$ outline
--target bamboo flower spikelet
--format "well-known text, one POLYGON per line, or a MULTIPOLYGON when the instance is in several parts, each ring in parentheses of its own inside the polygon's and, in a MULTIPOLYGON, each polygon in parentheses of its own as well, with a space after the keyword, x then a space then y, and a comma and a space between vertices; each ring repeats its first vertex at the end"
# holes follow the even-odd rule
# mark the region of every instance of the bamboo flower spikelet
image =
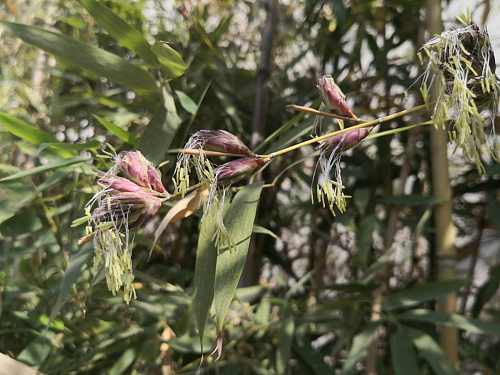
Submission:
POLYGON ((184 196, 188 189, 192 186, 190 172, 194 169, 198 183, 209 187, 208 198, 204 206, 205 214, 211 206, 216 207, 217 230, 215 236, 215 241, 218 248, 226 246, 231 247, 231 241, 223 220, 225 203, 230 193, 231 185, 254 172, 265 165, 269 159, 257 156, 236 136, 225 130, 199 130, 190 137, 179 156, 177 162, 174 174, 174 185, 177 194, 184 196), (221 152, 226 156, 237 158, 216 167, 209 159, 205 151, 212 151, 221 152), (197 151, 194 155, 191 151, 197 151))
MULTIPOLYGON (((487 31, 479 28, 476 24, 464 21, 462 26, 443 33, 433 38, 424 45, 421 50, 421 55, 428 60, 422 83, 421 90, 424 100, 428 101, 428 93, 430 86, 439 82, 439 92, 433 108, 433 119, 436 127, 445 128, 448 121, 451 125, 449 129, 450 139, 463 149, 466 156, 476 163, 477 169, 484 172, 481 156, 493 157, 498 160, 499 156, 495 145, 488 144, 488 139, 485 133, 485 129, 488 124, 482 111, 489 110, 491 118, 495 118, 497 109, 499 92, 498 80, 495 73, 495 59, 487 31)), ((491 126, 491 132, 494 136, 494 126, 491 126)))
POLYGON ((141 225, 149 218, 156 214, 164 201, 169 197, 161 181, 160 172, 138 151, 122 152, 116 157, 114 166, 98 180, 98 184, 102 189, 88 202, 86 210, 88 218, 87 233, 93 233, 95 251, 93 269, 96 274, 103 266, 108 287, 114 295, 122 290, 123 298, 127 303, 136 296, 133 286, 132 250, 130 229, 141 225))
POLYGON ((332 76, 328 75, 325 75, 319 78, 316 86, 318 89, 322 98, 323 103, 331 110, 338 111, 342 115, 353 118, 357 119, 357 117, 348 105, 346 101, 346 96, 342 91, 336 84, 332 76))

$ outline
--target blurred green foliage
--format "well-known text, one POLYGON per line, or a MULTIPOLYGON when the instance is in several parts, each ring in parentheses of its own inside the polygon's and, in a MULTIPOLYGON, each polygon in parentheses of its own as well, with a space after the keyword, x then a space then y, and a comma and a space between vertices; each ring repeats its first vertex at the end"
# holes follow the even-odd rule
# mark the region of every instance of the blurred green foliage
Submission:
MULTIPOLYGON (((437 281, 430 210, 436 202, 430 197, 428 134, 421 128, 365 142, 343 158, 343 172, 351 198, 347 213, 333 218, 328 210, 309 202, 314 168, 309 149, 278 159, 261 174, 265 184, 280 175, 272 188, 249 184, 233 199, 230 230, 245 232, 245 245, 218 256, 198 244, 199 214, 170 225, 159 239, 159 249, 148 255, 160 217, 152 219, 134 237, 134 253, 137 299, 127 305, 107 291, 103 273, 91 274, 92 244, 77 245, 84 229, 70 224, 83 215, 85 204, 96 191, 96 171, 108 169, 110 162, 102 153, 111 147, 118 151, 137 147, 152 161, 160 165, 169 192, 176 152, 197 129, 226 129, 250 144, 260 52, 259 36, 267 8, 253 1, 194 2, 130 1, 17 1, 0 4, 1 34, 0 141, 0 351, 48 374, 149 374, 196 373, 204 351, 206 373, 241 374, 305 374, 364 373, 364 358, 371 343, 377 340, 379 374, 455 374, 437 343, 439 325, 459 327, 461 373, 500 371, 499 347, 498 264, 489 264, 491 277, 478 287, 471 266, 459 280, 437 281), (436 300, 455 290, 460 293, 462 308, 453 316, 433 311, 436 300), (388 287, 379 322, 371 322, 374 289, 385 283, 388 287), (230 304, 245 261, 252 225, 255 236, 243 277, 244 285, 230 304), (223 354, 219 362, 208 356, 217 338, 223 341, 223 354), (200 295, 200 285, 215 291, 215 296, 200 295), (206 250, 210 264, 195 261, 206 250), (205 325, 201 344, 196 328, 205 325)), ((286 111, 286 104, 319 103, 314 81, 323 73, 333 74, 360 117, 377 117, 408 108, 418 101, 418 90, 407 91, 418 75, 416 49, 424 42, 422 0, 351 1, 280 2, 268 87, 265 139, 255 150, 269 152, 291 144, 333 124, 286 111)), ((464 245, 458 249, 460 260, 476 265, 484 241, 497 254, 500 213, 498 164, 486 164, 486 176, 479 176, 474 166, 458 154, 453 158, 454 218, 464 245)), ((407 122, 400 118, 389 125, 392 129, 407 122)), ((202 222, 200 238, 210 223, 202 222)), ((408 121, 423 121, 418 115, 412 115, 408 121)))

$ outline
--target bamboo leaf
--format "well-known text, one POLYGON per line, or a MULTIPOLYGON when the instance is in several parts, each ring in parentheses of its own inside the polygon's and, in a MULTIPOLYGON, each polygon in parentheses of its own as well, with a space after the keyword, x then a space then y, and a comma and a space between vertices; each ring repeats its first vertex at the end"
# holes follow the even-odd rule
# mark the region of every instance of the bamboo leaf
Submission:
POLYGON ((298 361, 308 370, 307 374, 324 375, 329 375, 332 373, 332 369, 325 363, 322 354, 312 348, 309 340, 303 340, 299 343, 296 339, 293 344, 293 351, 296 355, 298 361))
POLYGON ((105 6, 94 0, 80 0, 80 4, 89 12, 99 25, 105 29, 119 44, 135 52, 142 57, 144 61, 153 66, 158 65, 156 55, 152 52, 151 47, 143 35, 140 31, 132 27, 125 21, 116 15, 112 10, 105 6))
POLYGON ((35 126, 30 124, 25 121, 10 115, 4 112, 0 112, 0 128, 5 130, 14 135, 26 141, 36 145, 46 142, 57 142, 57 139, 51 134, 42 130, 35 126))
POLYGON ((230 205, 224 218, 231 241, 234 243, 234 247, 220 252, 217 260, 215 284, 214 311, 215 310, 217 326, 218 331, 222 330, 225 317, 229 308, 231 302, 235 295, 236 291, 246 260, 258 204, 262 188, 262 184, 252 184, 244 187, 237 193, 230 205))
POLYGON ((500 335, 500 323, 486 322, 475 319, 471 319, 458 314, 449 314, 442 312, 434 311, 423 309, 415 309, 399 315, 399 319, 404 320, 417 321, 456 327, 472 333, 481 334, 485 334, 500 335))
POLYGON ((180 54, 174 49, 164 42, 159 42, 152 46, 152 50, 155 55, 163 68, 164 73, 166 74, 168 78, 173 79, 183 75, 187 67, 180 54))
POLYGON ((213 299, 217 258, 217 250, 213 239, 217 229, 217 204, 213 204, 205 213, 201 220, 196 256, 194 279, 194 292, 192 306, 198 329, 201 348, 203 353, 203 341, 205 326, 213 299))
POLYGON ((28 170, 24 170, 11 175, 0 179, 0 183, 3 182, 12 181, 43 172, 61 168, 90 161, 91 159, 87 157, 76 157, 71 159, 67 159, 55 162, 45 164, 28 170))
POLYGON ((61 309, 64 304, 68 299, 70 294, 71 288, 78 280, 82 272, 83 268, 87 261, 91 257, 92 252, 90 247, 84 247, 79 251, 71 256, 68 266, 64 274, 62 281, 60 285, 59 291, 56 302, 52 308, 51 315, 51 319, 55 318, 59 313, 61 309))
POLYGON ((280 375, 287 373, 288 363, 290 356, 293 340, 295 329, 295 324, 290 305, 286 305, 283 309, 283 314, 281 318, 281 322, 280 327, 278 341, 278 349, 276 355, 276 373, 280 375))
POLYGON ((178 115, 173 97, 169 89, 165 88, 163 90, 163 106, 158 107, 139 141, 139 148, 148 159, 155 163, 161 162, 172 142, 181 122, 181 120, 178 115))
POLYGON ((424 302, 436 299, 458 290, 467 283, 463 280, 448 280, 442 281, 421 284, 392 294, 385 298, 383 304, 383 308, 388 311, 410 306, 424 302))
POLYGON ((98 76, 104 76, 131 89, 146 93, 150 93, 157 92, 157 88, 153 77, 147 72, 141 68, 111 53, 97 47, 83 43, 79 41, 59 33, 48 31, 38 27, 2 21, 1 23, 10 31, 25 42, 31 44, 48 52, 65 62, 86 70, 98 76))
POLYGON ((182 107, 188 112, 193 115, 197 112, 198 108, 197 104, 187 95, 183 92, 178 90, 174 90, 177 96, 182 107))
POLYGON ((267 235, 277 240, 280 240, 280 238, 273 232, 267 228, 264 227, 259 225, 254 225, 253 229, 253 233, 258 234, 267 235))
POLYGON ((485 304, 489 301, 496 295, 497 291, 500 286, 500 266, 497 265, 490 270, 490 274, 489 278, 479 289, 472 309, 472 313, 473 317, 478 317, 483 308, 485 304))
POLYGON ((407 328, 408 333, 412 339, 414 344, 418 351, 419 356, 423 357, 437 375, 458 375, 458 372, 454 368, 439 346, 432 337, 425 333, 411 328, 407 328))
POLYGON ((127 131, 116 125, 107 119, 96 115, 92 115, 98 122, 102 126, 112 134, 121 140, 135 147, 137 146, 137 140, 135 136, 131 133, 127 131))
POLYGON ((407 329, 403 326, 398 326, 397 331, 391 335, 390 341, 392 362, 394 369, 396 375, 418 375, 419 373, 417 358, 412 340, 407 329))
POLYGON ((155 231, 152 249, 153 249, 161 235, 170 223, 172 224, 191 215, 198 210, 203 202, 208 196, 208 188, 204 187, 196 190, 187 195, 175 203, 162 220, 155 231))
POLYGON ((372 341, 375 339, 378 326, 378 324, 373 323, 369 323, 361 333, 357 334, 354 338, 347 358, 344 364, 343 369, 343 374, 349 374, 355 371, 356 365, 359 361, 363 359, 367 352, 367 350, 372 341))

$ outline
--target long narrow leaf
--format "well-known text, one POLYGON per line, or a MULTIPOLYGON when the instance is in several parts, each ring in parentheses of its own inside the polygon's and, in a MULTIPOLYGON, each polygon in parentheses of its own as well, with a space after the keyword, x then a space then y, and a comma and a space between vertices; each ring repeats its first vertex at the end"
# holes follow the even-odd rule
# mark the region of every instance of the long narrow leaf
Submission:
POLYGON ((224 320, 231 302, 235 295, 238 284, 241 277, 246 260, 258 204, 262 188, 262 184, 254 184, 243 187, 235 196, 224 218, 231 241, 235 244, 233 248, 225 250, 218 256, 217 261, 215 287, 214 308, 216 316, 217 327, 219 331, 223 328, 224 320))
POLYGON ((75 158, 69 159, 56 162, 50 163, 27 170, 22 171, 6 177, 0 179, 0 182, 4 182, 16 180, 25 177, 47 171, 69 166, 86 162, 90 160, 88 157, 77 157, 75 158))
POLYGON ((172 142, 181 122, 181 120, 177 113, 175 103, 172 94, 167 89, 163 89, 163 95, 164 101, 163 106, 160 106, 154 114, 151 121, 148 125, 139 141, 139 148, 148 159, 156 163, 161 162, 172 142))
POLYGON ((156 56, 152 51, 151 47, 141 32, 131 26, 125 21, 116 15, 112 10, 105 6, 94 0, 81 0, 79 1, 98 23, 102 27, 121 45, 135 52, 144 59, 144 61, 151 65, 159 65, 156 56))
POLYGON ((408 333, 412 339, 414 344, 417 349, 420 356, 423 357, 437 375, 458 375, 458 372, 454 368, 440 347, 432 337, 425 333, 415 329, 407 328, 408 333))
POLYGON ((101 125, 112 134, 121 140, 135 147, 137 144, 137 140, 133 134, 121 128, 105 118, 95 115, 94 117, 98 122, 101 125))
POLYGON ((458 314, 451 314, 423 309, 415 309, 399 315, 399 319, 431 323, 456 327, 472 333, 483 334, 500 335, 500 323, 486 322, 475 319, 471 319, 458 314))
POLYGON ((397 331, 391 335, 390 341, 392 362, 394 369, 396 375, 418 375, 419 372, 416 353, 413 347, 413 343, 408 331, 404 326, 398 326, 397 331))
POLYGON ((213 299, 217 257, 217 250, 213 239, 217 229, 217 205, 213 204, 204 215, 201 220, 196 256, 194 280, 194 292, 192 305, 194 314, 199 332, 200 342, 203 352, 203 339, 205 326, 213 299))
POLYGON ((72 38, 37 27, 14 23, 6 22, 1 22, 4 26, 15 35, 27 43, 31 44, 46 51, 54 55, 65 62, 89 71, 98 76, 104 76, 131 89, 146 93, 157 92, 157 88, 153 77, 147 72, 141 68, 135 65, 130 63, 116 55, 94 46, 86 44, 72 38))
POLYGON ((411 288, 400 291, 388 296, 384 300, 383 308, 388 311, 409 306, 428 301, 433 300, 458 290, 465 285, 465 281, 461 280, 448 280, 421 284, 411 288))
POLYGON ((47 142, 57 142, 57 139, 51 134, 42 130, 35 126, 30 124, 25 121, 10 115, 4 112, 0 112, 0 129, 3 129, 16 136, 26 141, 36 145, 47 142))

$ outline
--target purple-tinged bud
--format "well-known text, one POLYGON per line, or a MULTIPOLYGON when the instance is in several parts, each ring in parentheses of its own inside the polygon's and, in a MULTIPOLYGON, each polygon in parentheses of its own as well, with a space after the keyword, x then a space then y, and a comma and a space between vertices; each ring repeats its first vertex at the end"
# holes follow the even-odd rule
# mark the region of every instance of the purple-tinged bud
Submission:
POLYGON ((266 164, 268 160, 263 158, 255 157, 249 157, 245 158, 242 158, 231 161, 220 166, 215 170, 215 175, 218 181, 240 177, 246 174, 253 172, 266 164))
POLYGON ((348 150, 356 145, 369 135, 372 127, 366 128, 360 128, 345 132, 345 133, 333 136, 324 141, 322 144, 327 147, 340 147, 342 151, 348 150))
POLYGON ((112 196, 112 201, 116 202, 123 206, 131 205, 134 210, 140 210, 144 214, 148 216, 153 216, 160 209, 162 200, 151 193, 143 190, 144 191, 119 193, 112 196))
POLYGON ((253 154, 248 147, 236 136, 224 130, 200 130, 193 135, 193 138, 198 140, 200 146, 199 147, 209 151, 216 151, 239 155, 250 156, 253 154))
POLYGON ((154 190, 161 193, 165 193, 167 191, 166 190, 161 181, 161 175, 159 171, 152 166, 150 165, 147 170, 148 176, 148 180, 149 184, 153 190, 154 190))
POLYGON ((330 110, 338 110, 340 114, 348 117, 357 118, 357 117, 352 111, 346 102, 344 93, 341 90, 336 84, 333 78, 329 75, 326 75, 318 79, 317 86, 321 95, 324 104, 328 106, 330 110))
POLYGON ((117 165, 119 169, 126 177, 135 182, 139 185, 145 187, 150 188, 149 180, 148 175, 148 167, 150 164, 140 151, 126 151, 119 154, 117 161, 117 165))
POLYGON ((103 177, 98 180, 98 184, 106 188, 112 189, 121 192, 137 192, 143 190, 143 188, 135 183, 125 178, 116 176, 112 176, 110 177, 103 177))

